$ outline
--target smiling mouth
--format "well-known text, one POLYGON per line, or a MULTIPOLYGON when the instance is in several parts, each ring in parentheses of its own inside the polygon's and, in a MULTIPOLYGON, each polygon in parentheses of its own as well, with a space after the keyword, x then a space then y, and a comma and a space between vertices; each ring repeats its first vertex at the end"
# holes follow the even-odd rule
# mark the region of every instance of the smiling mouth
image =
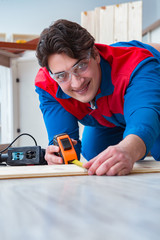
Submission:
POLYGON ((90 81, 82 88, 77 90, 75 90, 73 91, 79 94, 83 94, 87 92, 89 87, 90 81))

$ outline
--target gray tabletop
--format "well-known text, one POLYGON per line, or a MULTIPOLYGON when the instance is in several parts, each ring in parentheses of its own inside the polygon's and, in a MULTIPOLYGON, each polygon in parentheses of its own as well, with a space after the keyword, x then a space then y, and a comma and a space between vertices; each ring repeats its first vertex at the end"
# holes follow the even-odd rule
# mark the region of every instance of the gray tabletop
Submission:
POLYGON ((160 240, 160 174, 156 173, 150 174, 138 174, 120 177, 94 176, 55 177, 49 178, 22 179, 6 180, 0 180, 0 238, 4 240, 22 240, 32 240, 53 239, 57 240, 62 239, 87 239, 130 240, 156 240, 160 240))

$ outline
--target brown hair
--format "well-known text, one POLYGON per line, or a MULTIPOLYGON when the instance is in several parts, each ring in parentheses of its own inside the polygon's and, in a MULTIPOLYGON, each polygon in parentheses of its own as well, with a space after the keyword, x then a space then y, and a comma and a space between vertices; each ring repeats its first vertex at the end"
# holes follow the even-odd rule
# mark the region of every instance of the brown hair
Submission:
POLYGON ((48 58, 51 54, 58 53, 58 54, 63 53, 72 58, 78 59, 82 59, 85 58, 88 53, 88 50, 91 49, 91 54, 94 58, 94 52, 93 48, 94 44, 94 39, 89 32, 78 24, 77 23, 62 19, 58 20, 52 25, 42 31, 37 48, 36 53, 39 63, 42 67, 47 67, 48 71, 49 70, 48 63, 48 58))

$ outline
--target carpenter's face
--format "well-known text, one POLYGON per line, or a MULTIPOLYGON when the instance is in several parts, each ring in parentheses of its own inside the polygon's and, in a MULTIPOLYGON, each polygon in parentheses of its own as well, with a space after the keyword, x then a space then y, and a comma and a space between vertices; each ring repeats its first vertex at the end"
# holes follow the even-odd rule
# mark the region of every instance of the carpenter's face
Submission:
POLYGON ((69 57, 66 54, 62 53, 60 54, 54 54, 49 57, 48 62, 49 67, 51 72, 51 75, 55 81, 57 81, 59 85, 63 91, 65 93, 73 98, 85 103, 90 101, 94 99, 99 88, 101 80, 100 58, 99 54, 97 53, 95 58, 89 56, 89 57, 80 61, 69 57))

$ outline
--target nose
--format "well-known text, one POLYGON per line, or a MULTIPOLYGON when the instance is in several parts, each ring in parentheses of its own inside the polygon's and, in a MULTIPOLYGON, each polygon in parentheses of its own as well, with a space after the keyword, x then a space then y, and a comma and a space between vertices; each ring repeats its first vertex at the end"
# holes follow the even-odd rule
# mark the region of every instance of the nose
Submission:
POLYGON ((84 78, 73 74, 71 76, 71 85, 73 88, 77 88, 77 87, 81 86, 84 81, 84 78))

